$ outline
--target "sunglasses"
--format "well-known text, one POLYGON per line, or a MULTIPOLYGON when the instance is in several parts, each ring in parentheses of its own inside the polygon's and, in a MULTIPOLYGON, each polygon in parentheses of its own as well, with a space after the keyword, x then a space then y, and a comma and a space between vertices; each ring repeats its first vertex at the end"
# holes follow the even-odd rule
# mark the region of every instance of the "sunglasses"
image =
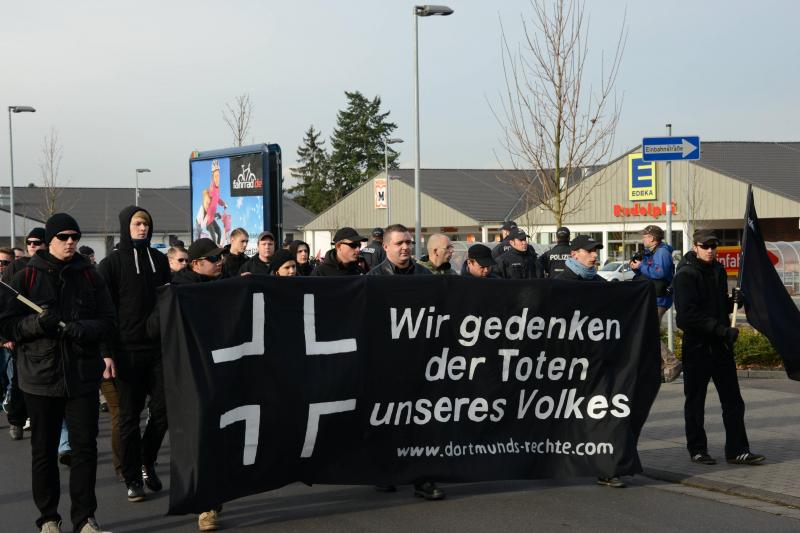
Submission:
POLYGON ((11 264, 13 262, 9 260, 0 260, 0 265, 5 266, 7 266, 11 264))
POLYGON ((188 259, 186 258, 178 258, 174 260, 180 263, 187 263, 188 261, 188 259))
POLYGON ((210 255, 208 256, 202 257, 199 259, 203 259, 208 261, 212 263, 216 263, 222 259, 222 255, 210 255))
POLYGON ((38 246, 43 244, 44 243, 40 240, 32 239, 26 241, 26 244, 30 246, 38 246))
POLYGON ((353 249, 359 248, 360 246, 360 242, 340 242, 339 244, 345 245, 353 249))
POLYGON ((716 249, 718 245, 716 243, 708 244, 703 244, 697 243, 696 245, 702 249, 705 250, 712 249, 712 250, 716 249))
POLYGON ((65 242, 69 240, 71 238, 74 242, 78 242, 81 238, 81 233, 77 232, 79 233, 69 234, 59 233, 54 236, 60 241, 65 242))

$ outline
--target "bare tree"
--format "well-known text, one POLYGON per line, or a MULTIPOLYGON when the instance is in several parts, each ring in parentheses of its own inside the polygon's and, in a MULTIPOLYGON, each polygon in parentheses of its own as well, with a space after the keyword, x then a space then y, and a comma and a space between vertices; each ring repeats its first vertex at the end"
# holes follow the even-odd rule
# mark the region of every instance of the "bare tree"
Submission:
POLYGON ((585 70, 589 54, 587 21, 584 16, 584 4, 579 0, 531 0, 532 17, 521 16, 524 37, 519 45, 511 46, 501 22, 502 62, 506 87, 499 108, 491 108, 503 131, 501 142, 514 168, 528 171, 521 178, 520 190, 531 197, 531 201, 550 213, 556 225, 561 226, 567 216, 580 210, 581 202, 600 182, 583 180, 585 170, 605 162, 611 153, 622 101, 615 95, 614 89, 627 37, 624 20, 611 61, 601 60, 600 82, 598 88, 584 82, 585 70))
POLYGON ((58 131, 53 127, 51 127, 50 133, 44 137, 41 149, 40 170, 42 180, 43 200, 41 211, 42 218, 46 219, 59 210, 64 210, 64 207, 60 205, 61 190, 65 183, 61 183, 61 179, 59 175, 63 152, 63 148, 61 144, 58 131))
POLYGON ((685 200, 686 217, 688 228, 687 234, 691 236, 696 228, 698 221, 703 220, 705 215, 704 200, 699 182, 696 175, 696 166, 690 164, 687 160, 686 164, 687 170, 687 180, 685 200))
POLYGON ((243 145, 251 127, 251 120, 254 109, 249 93, 245 93, 236 97, 233 105, 226 103, 226 110, 223 110, 223 119, 229 127, 233 135, 234 145, 238 147, 243 145))

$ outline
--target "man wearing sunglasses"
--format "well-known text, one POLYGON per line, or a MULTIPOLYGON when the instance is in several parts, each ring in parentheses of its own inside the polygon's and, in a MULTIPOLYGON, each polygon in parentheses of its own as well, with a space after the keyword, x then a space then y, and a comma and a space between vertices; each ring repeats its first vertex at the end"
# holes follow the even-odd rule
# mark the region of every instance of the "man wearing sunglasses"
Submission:
POLYGON ((342 276, 363 275, 364 271, 358 264, 361 243, 366 242, 368 238, 359 234, 355 229, 350 227, 343 227, 336 232, 332 244, 335 247, 327 252, 322 262, 320 262, 312 272, 310 276, 342 276))
POLYGON ((713 231, 700 229, 693 233, 693 249, 685 255, 678 267, 673 282, 678 327, 683 330, 682 349, 685 401, 684 410, 687 446, 692 462, 713 466, 717 461, 709 454, 704 426, 705 399, 709 381, 713 379, 720 400, 726 436, 725 456, 728 463, 752 465, 764 462, 764 455, 751 453, 744 423, 745 406, 739 388, 733 350, 739 331, 731 326, 730 314, 735 301, 740 301, 740 294, 728 295, 726 270, 716 259, 716 249, 720 241, 713 231))
POLYGON ((114 390, 105 382, 102 390, 107 398, 116 392, 118 396, 118 431, 121 471, 126 485, 128 501, 141 502, 145 497, 144 486, 153 491, 161 490, 162 485, 155 472, 155 464, 160 447, 167 430, 166 407, 163 386, 163 372, 160 338, 148 336, 147 321, 156 304, 156 290, 170 281, 171 274, 167 257, 149 244, 154 230, 151 214, 139 206, 128 206, 119 213, 120 238, 119 247, 100 262, 98 270, 107 283, 118 315, 118 328, 108 341, 108 349, 113 355, 117 369, 114 390), (140 416, 149 395, 149 417, 144 433, 140 433, 140 416))
POLYGON ((63 419, 68 424, 71 449, 70 479, 71 517, 74 531, 81 533, 101 533, 94 516, 97 506, 95 491, 97 462, 98 408, 98 389, 101 378, 114 376, 113 360, 102 358, 100 345, 114 330, 114 308, 106 286, 85 257, 76 252, 81 235, 77 222, 69 214, 57 213, 48 219, 44 235, 49 249, 37 251, 24 270, 15 274, 11 282, 12 287, 45 310, 38 314, 16 300, 6 299, 0 306, 4 311, 0 318, 0 334, 16 343, 18 379, 31 420, 32 484, 34 500, 40 514, 35 524, 42 532, 59 533, 61 517, 58 512, 60 493, 58 450, 63 419))
POLYGON ((2 271, 2 280, 8 282, 16 273, 24 269, 31 257, 39 250, 46 248, 45 239, 45 228, 41 227, 36 227, 30 231, 26 239, 26 247, 27 255, 14 260, 6 269, 2 271))
POLYGON ((188 252, 181 246, 173 246, 168 249, 167 253, 170 269, 173 275, 184 269, 188 266, 188 252))

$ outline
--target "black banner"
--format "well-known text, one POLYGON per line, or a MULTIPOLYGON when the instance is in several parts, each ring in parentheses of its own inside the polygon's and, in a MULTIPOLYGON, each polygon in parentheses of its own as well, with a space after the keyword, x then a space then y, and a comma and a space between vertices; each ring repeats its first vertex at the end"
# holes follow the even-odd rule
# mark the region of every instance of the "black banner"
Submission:
POLYGON ((262 154, 253 154, 244 156, 231 157, 230 162, 230 192, 232 197, 243 196, 261 196, 263 192, 263 181, 262 158, 262 154))
POLYGON ((635 444, 660 384, 659 330, 652 283, 595 283, 548 280, 517 281, 468 279, 456 276, 325 278, 250 277, 168 288, 161 295, 160 308, 171 447, 170 513, 200 512, 231 499, 280 487, 292 482, 343 484, 403 484, 426 480, 449 482, 632 474, 642 471, 635 444))
POLYGON ((800 381, 800 312, 788 293, 777 271, 768 257, 753 198, 752 187, 748 186, 748 191, 743 236, 742 255, 739 273, 739 282, 745 301, 745 310, 748 322, 757 330, 767 337, 783 359, 785 369, 789 378, 800 381))

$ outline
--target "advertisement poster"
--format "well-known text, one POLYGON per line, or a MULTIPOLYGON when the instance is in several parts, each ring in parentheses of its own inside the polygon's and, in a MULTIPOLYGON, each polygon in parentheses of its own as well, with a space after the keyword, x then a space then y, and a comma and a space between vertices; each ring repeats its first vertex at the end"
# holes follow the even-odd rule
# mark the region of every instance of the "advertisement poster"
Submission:
POLYGON ((261 153, 248 155, 191 161, 191 187, 193 222, 192 239, 209 238, 221 246, 229 244, 231 231, 236 228, 244 228, 250 235, 247 251, 248 256, 256 252, 256 239, 264 226, 263 186, 264 172, 261 153))

